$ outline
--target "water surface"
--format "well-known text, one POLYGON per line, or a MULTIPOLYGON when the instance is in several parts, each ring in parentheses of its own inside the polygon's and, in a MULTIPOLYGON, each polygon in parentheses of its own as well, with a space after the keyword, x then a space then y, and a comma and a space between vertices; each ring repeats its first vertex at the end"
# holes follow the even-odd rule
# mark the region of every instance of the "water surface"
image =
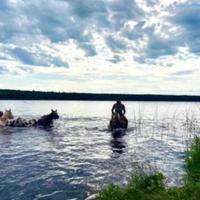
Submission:
POLYGON ((57 200, 64 199, 83 199, 99 190, 102 185, 113 182, 124 185, 130 172, 138 165, 150 166, 153 168, 163 172, 167 177, 166 182, 169 185, 176 185, 181 184, 184 174, 184 168, 185 150, 192 137, 200 132, 199 121, 199 103, 147 102, 125 102, 127 110, 127 117, 129 120, 129 127, 125 136, 121 138, 113 138, 107 127, 111 114, 110 112, 113 102, 49 101, 0 101, 1 109, 11 108, 16 117, 20 116, 26 118, 36 118, 42 115, 50 112, 51 108, 58 109, 60 119, 55 122, 53 127, 48 129, 36 128, 4 128, 0 130, 0 194, 1 200, 53 199, 57 200))

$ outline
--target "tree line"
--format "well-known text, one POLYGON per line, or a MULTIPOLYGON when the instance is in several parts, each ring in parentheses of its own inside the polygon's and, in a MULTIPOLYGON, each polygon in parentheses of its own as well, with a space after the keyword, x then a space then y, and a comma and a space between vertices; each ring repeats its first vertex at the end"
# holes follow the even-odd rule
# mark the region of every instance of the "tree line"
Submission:
POLYGON ((1 89, 0 92, 0 100, 78 100, 99 101, 114 101, 117 99, 119 99, 123 101, 192 101, 199 102, 200 100, 200 96, 178 95, 165 95, 143 94, 111 94, 89 93, 78 93, 56 92, 51 92, 33 91, 11 90, 5 89, 1 89))

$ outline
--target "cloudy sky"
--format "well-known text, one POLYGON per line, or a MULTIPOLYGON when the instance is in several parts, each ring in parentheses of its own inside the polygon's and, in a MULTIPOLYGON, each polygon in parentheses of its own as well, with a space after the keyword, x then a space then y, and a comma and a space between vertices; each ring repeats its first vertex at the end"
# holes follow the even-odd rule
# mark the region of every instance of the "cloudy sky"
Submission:
POLYGON ((200 1, 194 0, 77 0, 0 0, 0 88, 52 91, 80 92, 129 93, 182 94, 200 94, 200 1))

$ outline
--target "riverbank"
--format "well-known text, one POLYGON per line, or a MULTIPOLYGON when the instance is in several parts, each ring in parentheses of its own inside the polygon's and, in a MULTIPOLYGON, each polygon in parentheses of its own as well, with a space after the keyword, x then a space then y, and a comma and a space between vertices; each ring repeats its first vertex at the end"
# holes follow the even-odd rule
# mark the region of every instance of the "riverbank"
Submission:
POLYGON ((130 179, 126 185, 122 187, 114 184, 108 185, 107 187, 103 188, 99 195, 97 199, 100 200, 199 200, 200 198, 200 137, 195 137, 193 142, 186 152, 186 157, 185 162, 186 160, 185 171, 186 169, 185 183, 183 186, 177 187, 166 187, 164 182, 165 178, 163 174, 158 172, 157 173, 149 174, 147 172, 139 171, 131 175, 130 179))

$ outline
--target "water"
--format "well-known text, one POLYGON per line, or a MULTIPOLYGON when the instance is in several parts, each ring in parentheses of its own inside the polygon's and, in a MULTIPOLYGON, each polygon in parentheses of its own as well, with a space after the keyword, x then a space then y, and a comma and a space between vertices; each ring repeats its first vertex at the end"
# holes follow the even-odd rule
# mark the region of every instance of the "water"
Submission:
POLYGON ((28 200, 40 200, 53 199, 57 200, 66 199, 84 199, 92 194, 97 192, 103 185, 113 182, 120 184, 126 183, 127 178, 132 170, 138 166, 148 166, 163 172, 167 176, 166 185, 177 185, 181 184, 184 176, 184 169, 185 149, 193 136, 200 133, 199 121, 200 103, 146 102, 125 102, 127 110, 127 117, 129 120, 129 127, 125 136, 117 139, 112 137, 107 127, 111 114, 110 112, 113 102, 92 102, 70 101, 0 101, 1 109, 7 108, 11 108, 15 117, 19 116, 27 118, 36 118, 44 114, 49 113, 51 108, 57 108, 61 118, 54 123, 54 127, 46 129, 38 128, 4 128, 0 130, 0 196, 1 200, 28 200))

